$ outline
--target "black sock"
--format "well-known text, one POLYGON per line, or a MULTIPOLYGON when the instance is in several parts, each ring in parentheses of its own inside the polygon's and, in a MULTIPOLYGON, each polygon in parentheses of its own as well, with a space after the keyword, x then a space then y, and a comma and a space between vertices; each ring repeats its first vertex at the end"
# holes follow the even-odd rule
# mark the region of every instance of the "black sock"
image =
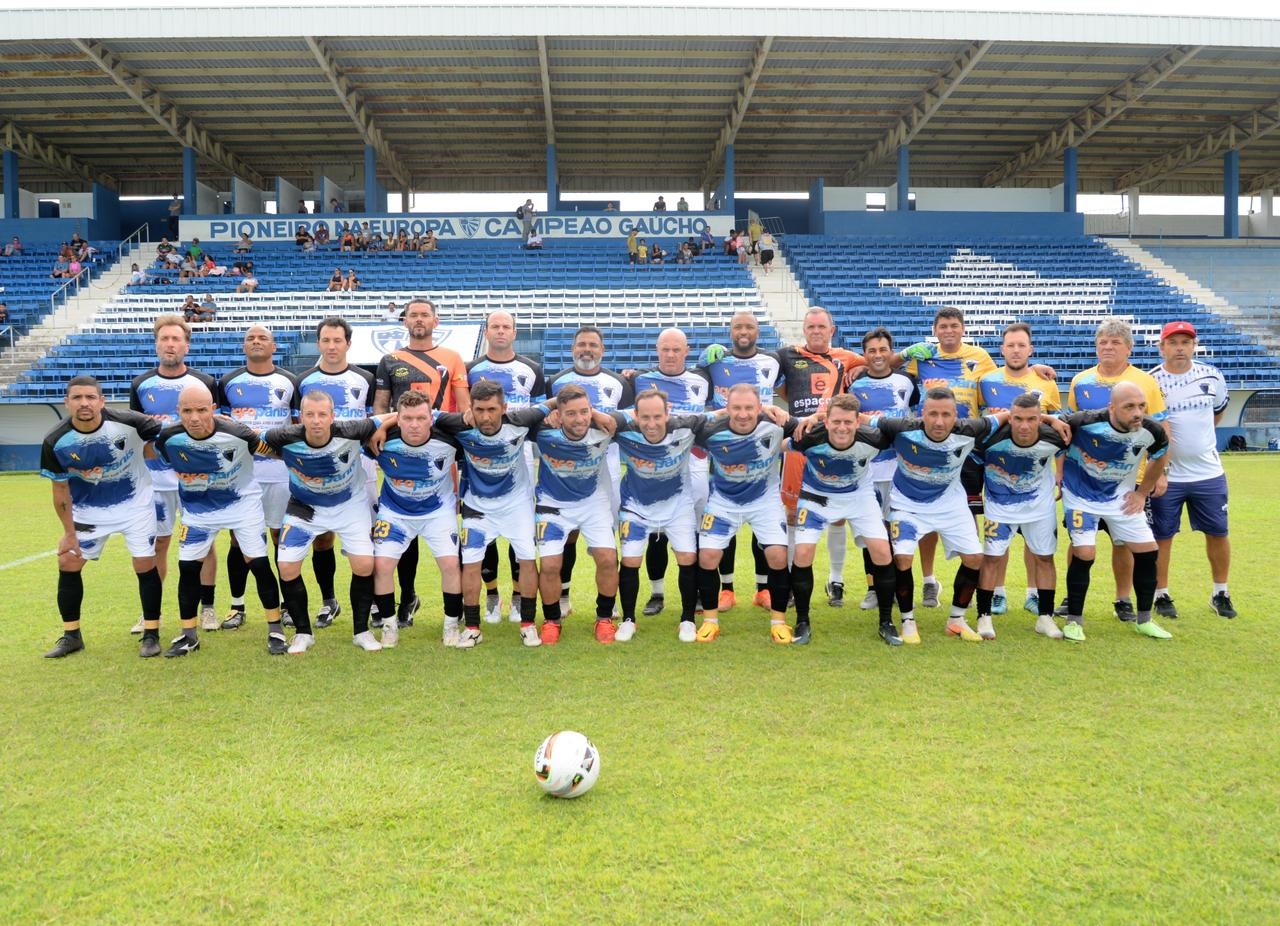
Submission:
POLYGON ((201 583, 199 593, 199 599, 201 606, 213 607, 215 600, 216 586, 201 583))
MULTIPOLYGON (((537 607, 537 601, 536 596, 527 597, 521 596, 520 601, 520 620, 522 625, 534 623, 536 619, 537 607)), ((556 604, 558 611, 558 601, 556 604)))
POLYGON ((463 597, 461 592, 455 593, 442 592, 443 613, 446 618, 461 618, 464 613, 463 597))
POLYGON ((796 620, 797 624, 809 622, 810 605, 814 586, 814 577, 812 564, 808 566, 792 566, 790 574, 791 590, 794 594, 795 602, 796 620))
POLYGON ((480 606, 478 603, 473 605, 464 604, 463 611, 465 626, 472 629, 479 629, 480 625, 480 606))
POLYGON ((596 600, 596 620, 611 620, 613 616, 613 612, 616 596, 612 595, 604 595, 598 593, 596 600))
POLYGON ((669 564, 669 545, 667 536, 663 534, 651 534, 648 539, 645 561, 647 578, 652 582, 664 580, 669 564))
MULTIPOLYGON (((313 572, 323 601, 336 598, 335 588, 336 562, 335 552, 333 548, 326 550, 313 550, 312 559, 313 572)), ((290 606, 289 611, 293 615, 293 610, 290 606)))
POLYGON ((145 573, 138 573, 137 576, 142 613, 144 620, 156 621, 160 620, 162 604, 162 582, 158 568, 154 567, 145 573))
POLYGON ((279 586, 275 575, 272 571, 270 562, 265 555, 246 563, 246 567, 254 576, 257 593, 263 607, 267 610, 273 610, 280 606, 279 586))
POLYGON ((373 578, 372 574, 360 576, 353 573, 349 591, 352 610, 353 633, 357 634, 368 631, 370 607, 373 600, 373 578))
POLYGON ((482 582, 487 586, 491 583, 496 581, 498 577, 499 558, 497 541, 493 541, 486 546, 481 568, 481 574, 482 582))
POLYGON ((419 539, 415 537, 411 543, 407 546, 399 561, 397 568, 401 603, 411 602, 416 594, 415 584, 419 561, 419 539))
POLYGON ((956 608, 967 609, 972 599, 979 580, 979 571, 975 569, 962 564, 958 569, 954 580, 952 606, 956 608))
POLYGON ((1069 616, 1083 617, 1083 610, 1090 582, 1090 574, 1093 564, 1093 560, 1085 560, 1078 556, 1074 556, 1068 566, 1066 583, 1067 587, 1068 611, 1069 616))
POLYGON ((374 601, 377 607, 379 617, 383 620, 395 619, 388 616, 396 614, 395 596, 394 591, 382 594, 375 594, 374 601))
POLYGON ((678 584, 681 602, 681 621, 692 621, 697 608, 698 580, 697 575, 698 567, 694 564, 678 566, 678 584))
POLYGON ((873 588, 875 584, 875 573, 876 567, 871 558, 869 551, 864 547, 862 550, 862 556, 867 588, 873 588))
POLYGON ((767 588, 770 594, 771 606, 771 612, 786 613, 790 591, 790 574, 788 568, 779 569, 768 568, 767 579, 767 588))
MULTIPOLYGON (((891 562, 884 565, 873 565, 873 587, 876 592, 878 601, 879 620, 881 624, 892 624, 892 612, 897 590, 897 572, 891 562)), ((910 573, 908 569, 908 586, 911 585, 910 573)))
POLYGON ((977 612, 979 616, 990 615, 994 593, 994 589, 986 589, 979 587, 976 592, 977 612))
MULTIPOLYGON (((732 591, 736 560, 737 539, 735 535, 724 550, 718 569, 718 575, 717 579, 720 589, 732 591)), ((706 603, 704 598, 704 608, 706 603)))
POLYGON ((914 585, 911 567, 904 569, 895 569, 895 597, 901 614, 908 614, 913 612, 914 606, 914 585))
POLYGON ((1054 612, 1056 591, 1056 588, 1041 588, 1037 590, 1037 597, 1039 616, 1043 617, 1047 616, 1052 617, 1054 612))
POLYGON ((231 545, 227 552, 226 565, 230 595, 233 600, 244 600, 250 569, 241 550, 238 545, 231 545))
POLYGON ((84 591, 82 573, 77 571, 73 572, 60 570, 58 579, 57 592, 57 604, 62 622, 75 622, 80 620, 84 591))
POLYGON ((514 547, 508 546, 508 559, 510 575, 511 594, 513 598, 519 595, 519 587, 518 583, 519 571, 519 563, 514 547))
POLYGON ((620 566, 619 577, 618 595, 624 620, 634 621, 640 582, 638 566, 624 566, 620 566))
POLYGON ((713 569, 699 568, 697 576, 699 587, 699 594, 703 611, 707 614, 715 616, 718 609, 718 601, 721 584, 718 573, 713 569))
POLYGON ((201 585, 200 580, 200 573, 202 566, 201 561, 180 560, 178 564, 179 570, 179 577, 177 594, 179 606, 179 618, 184 621, 196 618, 199 610, 201 585))
POLYGON ((563 551, 560 573, 562 592, 562 597, 568 597, 573 572, 576 564, 577 554, 577 541, 575 537, 572 542, 567 542, 563 551))
POLYGON ((1149 620, 1156 586, 1156 578, 1157 550, 1143 552, 1134 552, 1133 585, 1135 600, 1135 609, 1140 619, 1144 614, 1149 620))
POLYGON ((293 579, 285 580, 281 583, 284 595, 283 602, 293 621, 297 633, 311 634, 312 630, 309 617, 307 589, 303 580, 300 576, 293 579))
POLYGON ((756 590, 760 591, 769 587, 768 579, 770 572, 767 559, 753 532, 751 546, 755 571, 755 577, 756 590))
POLYGON ((549 603, 544 602, 542 606, 543 618, 544 622, 550 622, 558 625, 561 621, 559 600, 557 599, 549 603))

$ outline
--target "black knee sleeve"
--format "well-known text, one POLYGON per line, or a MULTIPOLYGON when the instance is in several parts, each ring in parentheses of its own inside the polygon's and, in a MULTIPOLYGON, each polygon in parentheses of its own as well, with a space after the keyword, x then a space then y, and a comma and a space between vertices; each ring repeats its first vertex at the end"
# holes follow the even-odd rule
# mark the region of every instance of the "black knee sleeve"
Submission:
POLYGON ((60 571, 57 588, 57 604, 62 622, 74 622, 80 620, 83 597, 83 581, 81 572, 60 571))
POLYGON ((914 606, 914 582, 911 568, 905 569, 895 569, 895 595, 900 613, 905 614, 912 613, 914 606))
POLYGON ((953 607, 963 608, 967 609, 971 601, 979 579, 979 570, 966 566, 962 564, 957 571, 954 582, 952 603, 953 607))
POLYGON ((1138 552, 1132 553, 1134 562, 1133 575, 1133 586, 1137 612, 1149 612, 1153 603, 1157 579, 1157 551, 1138 552))
POLYGON ((770 595, 771 607, 772 612, 784 613, 786 612, 790 595, 790 571, 785 567, 781 569, 768 568, 767 577, 767 587, 770 595))
POLYGON ((1090 583, 1090 572, 1093 566, 1093 560, 1085 560, 1078 556, 1073 556, 1068 567, 1066 580, 1068 604, 1068 614, 1073 616, 1082 617, 1085 602, 1090 583))
POLYGON ((639 567, 622 565, 619 570, 618 596, 622 611, 623 619, 634 620, 637 600, 640 586, 639 567))
POLYGON ((246 563, 246 567, 254 576, 257 594, 263 607, 268 611, 280 607, 280 601, 279 588, 269 560, 265 555, 246 563))
POLYGON ((234 599, 241 599, 245 594, 250 568, 244 557, 243 553, 238 545, 232 544, 227 552, 226 565, 230 595, 234 599))
POLYGON ((309 614, 308 594, 304 580, 300 576, 293 579, 281 581, 281 586, 283 594, 283 605, 288 610, 297 632, 309 634, 312 632, 309 614))
POLYGON ((659 580, 664 578, 669 565, 669 546, 668 539, 665 534, 651 534, 648 539, 645 558, 646 566, 646 575, 650 581, 659 580))
POLYGON ((808 566, 792 566, 790 573, 790 581, 791 591, 794 595, 796 616, 797 622, 807 622, 809 618, 811 600, 814 586, 814 576, 812 564, 808 566))
POLYGON ((180 560, 178 564, 179 568, 178 590, 177 594, 179 606, 179 619, 184 620, 195 619, 199 613, 201 588, 200 575, 202 565, 201 561, 192 561, 180 560))
POLYGON ((481 567, 481 578, 486 585, 496 581, 498 577, 499 559, 498 546, 495 540, 486 547, 481 567))
MULTIPOLYGON (((328 600, 336 597, 334 582, 336 573, 336 557, 335 550, 331 548, 327 550, 313 550, 312 557, 312 567, 322 599, 328 600)), ((293 609, 289 607, 290 613, 293 614, 293 609)))

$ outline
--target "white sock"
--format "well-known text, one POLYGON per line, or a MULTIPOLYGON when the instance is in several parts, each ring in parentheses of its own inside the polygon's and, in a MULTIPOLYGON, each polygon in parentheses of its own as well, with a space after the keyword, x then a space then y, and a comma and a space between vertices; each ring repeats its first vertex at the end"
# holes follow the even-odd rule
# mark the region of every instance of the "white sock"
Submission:
POLYGON ((1160 598, 1162 596, 1169 596, 1169 590, 1166 586, 1166 588, 1157 588, 1154 593, 1156 598, 1160 598))
POLYGON ((914 613, 913 611, 907 612, 900 615, 901 619, 904 624, 909 621, 914 622, 914 613))
POLYGON ((233 597, 230 602, 232 607, 243 611, 245 607, 245 599, 243 595, 238 597, 233 597))
POLYGON ((1215 582, 1213 585, 1214 594, 1221 593, 1228 593, 1228 583, 1219 583, 1215 582))
POLYGON ((787 529, 787 540, 788 546, 787 563, 789 568, 793 565, 796 540, 796 528, 794 524, 788 524, 787 529))
POLYGON ((846 557, 848 535, 844 524, 829 526, 827 533, 827 542, 830 572, 829 577, 830 582, 843 582, 843 573, 846 557))
POLYGON ((650 581, 652 595, 661 596, 665 595, 665 578, 655 579, 650 581))
POLYGON ((923 577, 922 584, 926 584, 930 583, 935 584, 941 584, 937 582, 936 576, 931 574, 923 577))
POLYGON ((956 606, 952 606, 949 618, 949 622, 964 621, 967 610, 956 606))
POLYGON ((994 596, 1005 597, 1007 598, 1007 593, 1006 588, 1003 584, 994 589, 993 594, 994 596))

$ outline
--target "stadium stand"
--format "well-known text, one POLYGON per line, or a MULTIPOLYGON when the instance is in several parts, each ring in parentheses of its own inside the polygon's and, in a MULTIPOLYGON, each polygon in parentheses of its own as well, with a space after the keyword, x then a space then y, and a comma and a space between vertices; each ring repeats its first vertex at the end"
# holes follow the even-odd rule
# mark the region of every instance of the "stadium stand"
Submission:
POLYGON ((50 278, 51 270, 58 257, 58 247, 49 245, 26 246, 22 253, 0 258, 0 298, 7 306, 8 325, 12 325, 14 336, 22 336, 42 321, 91 280, 99 278, 104 270, 117 259, 118 244, 111 242, 95 242, 91 245, 97 250, 85 266, 85 272, 75 281, 50 278))
POLYGON ((1228 247, 1218 246, 1197 246, 1193 244, 1160 244, 1147 242, 1143 245, 1147 251, 1219 295, 1248 315, 1274 322, 1280 317, 1280 277, 1277 273, 1277 260, 1280 256, 1280 248, 1273 246, 1228 247))

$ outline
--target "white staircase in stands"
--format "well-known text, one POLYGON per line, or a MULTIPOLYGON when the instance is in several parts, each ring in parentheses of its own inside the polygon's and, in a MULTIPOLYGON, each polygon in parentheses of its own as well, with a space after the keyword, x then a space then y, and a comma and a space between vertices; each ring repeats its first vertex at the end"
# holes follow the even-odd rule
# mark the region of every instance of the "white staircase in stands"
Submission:
POLYGON ((749 266, 762 297, 766 313, 778 330, 783 344, 803 343, 803 321, 805 313, 812 307, 780 250, 775 248, 775 255, 768 273, 754 263, 749 266))

